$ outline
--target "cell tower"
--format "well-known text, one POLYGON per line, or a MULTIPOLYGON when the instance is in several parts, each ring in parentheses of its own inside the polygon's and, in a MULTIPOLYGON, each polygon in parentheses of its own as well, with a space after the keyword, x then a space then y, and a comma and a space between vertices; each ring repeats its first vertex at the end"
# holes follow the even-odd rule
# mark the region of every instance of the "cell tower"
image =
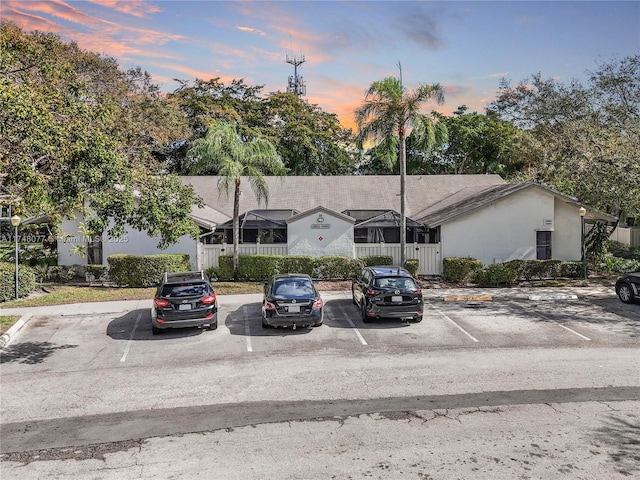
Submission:
POLYGON ((294 75, 288 77, 287 92, 297 94, 295 95, 301 96, 306 95, 306 86, 303 77, 298 75, 298 66, 305 62, 305 59, 303 55, 299 58, 294 56, 290 57, 288 54, 286 57, 286 62, 294 66, 294 75))

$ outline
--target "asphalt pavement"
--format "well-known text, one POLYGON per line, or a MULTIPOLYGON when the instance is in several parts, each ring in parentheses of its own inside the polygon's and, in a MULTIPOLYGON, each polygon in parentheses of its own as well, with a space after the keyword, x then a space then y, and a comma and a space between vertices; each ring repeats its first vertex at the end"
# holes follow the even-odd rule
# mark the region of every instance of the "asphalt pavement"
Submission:
MULTIPOLYGON (((423 290, 423 297, 428 301, 488 301, 511 300, 515 299, 537 301, 556 300, 573 300, 586 297, 615 297, 615 292, 613 288, 608 286, 589 286, 579 287, 572 286, 568 287, 523 287, 501 288, 429 288, 423 290)), ((12 341, 21 329, 31 318, 44 315, 51 316, 72 316, 102 314, 115 314, 140 309, 151 308, 152 299, 81 303, 32 307, 0 308, 0 316, 21 316, 20 320, 0 337, 0 349, 12 341)), ((253 294, 219 295, 219 302, 223 303, 226 297, 236 302, 249 303, 260 302, 263 294, 255 293, 253 294)), ((324 291, 320 293, 325 299, 350 297, 351 291, 324 291)))

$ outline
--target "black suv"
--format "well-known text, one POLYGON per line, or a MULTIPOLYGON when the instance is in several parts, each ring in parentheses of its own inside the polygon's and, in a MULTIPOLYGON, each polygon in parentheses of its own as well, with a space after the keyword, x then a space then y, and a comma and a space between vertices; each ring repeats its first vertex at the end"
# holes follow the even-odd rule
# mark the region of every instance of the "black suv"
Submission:
POLYGON ((352 280, 352 293, 353 303, 359 307, 361 314, 362 321, 366 323, 375 318, 394 318, 411 321, 416 323, 422 321, 424 305, 421 287, 408 271, 400 267, 392 266, 374 266, 364 268, 360 275, 354 276, 352 280))
POLYGON ((152 330, 154 335, 167 328, 193 327, 208 325, 209 330, 215 330, 217 326, 217 315, 218 307, 216 295, 210 284, 210 280, 203 271, 193 271, 189 272, 163 273, 162 281, 158 284, 151 311, 152 323, 152 330))

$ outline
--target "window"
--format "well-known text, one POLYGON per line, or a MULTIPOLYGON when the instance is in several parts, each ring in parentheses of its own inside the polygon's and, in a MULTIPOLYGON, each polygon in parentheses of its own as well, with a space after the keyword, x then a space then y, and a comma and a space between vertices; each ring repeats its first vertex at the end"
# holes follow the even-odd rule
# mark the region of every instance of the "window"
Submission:
POLYGON ((536 234, 536 242, 537 260, 548 260, 552 258, 551 249, 551 231, 537 231, 536 234))

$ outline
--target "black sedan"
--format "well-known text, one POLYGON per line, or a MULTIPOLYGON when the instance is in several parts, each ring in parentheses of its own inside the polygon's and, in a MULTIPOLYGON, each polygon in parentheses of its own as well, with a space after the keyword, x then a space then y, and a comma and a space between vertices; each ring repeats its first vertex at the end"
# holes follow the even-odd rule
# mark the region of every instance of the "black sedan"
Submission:
POLYGON ((366 267, 360 274, 353 277, 352 284, 352 293, 353 303, 359 307, 362 321, 368 324, 372 319, 381 318, 392 318, 410 321, 416 323, 422 321, 424 305, 421 287, 408 271, 402 268, 393 266, 380 266, 378 267, 366 267))
POLYGON ((262 328, 279 327, 291 327, 295 329, 299 327, 317 327, 323 324, 323 301, 315 285, 310 276, 303 274, 279 274, 272 277, 264 286, 264 295, 262 305, 262 328))
POLYGON ((640 272, 628 274, 618 279, 615 286, 616 293, 622 302, 631 304, 640 299, 640 272))

